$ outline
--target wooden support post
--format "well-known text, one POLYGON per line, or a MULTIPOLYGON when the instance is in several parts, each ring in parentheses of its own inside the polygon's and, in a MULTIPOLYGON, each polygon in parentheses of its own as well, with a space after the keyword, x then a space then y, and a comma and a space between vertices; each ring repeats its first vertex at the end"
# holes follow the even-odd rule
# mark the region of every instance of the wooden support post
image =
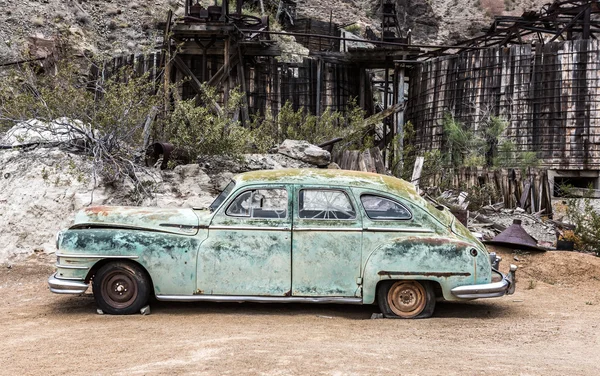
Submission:
POLYGON ((244 63, 243 56, 241 52, 241 49, 238 44, 238 49, 237 47, 239 57, 238 70, 238 78, 242 92, 243 92, 241 113, 242 117, 242 125, 245 126, 249 122, 248 106, 247 93, 245 75, 245 68, 244 63))
MULTIPOLYGON (((398 102, 398 68, 397 66, 394 67, 392 83, 393 81, 392 90, 392 106, 396 106, 398 102)), ((389 165, 390 170, 394 170, 394 163, 395 155, 397 155, 396 145, 392 143, 390 148, 389 165)), ((392 141, 396 134, 397 128, 397 121, 398 119, 395 113, 392 118, 391 132, 392 141)))
POLYGON ((588 4, 583 16, 583 28, 582 39, 586 40, 590 39, 590 31, 591 11, 591 4, 588 4))
POLYGON ((320 58, 317 61, 317 77, 316 98, 316 111, 315 115, 320 117, 321 111, 321 94, 322 72, 322 68, 323 62, 320 58))
POLYGON ((167 48, 163 53, 166 57, 164 68, 164 109, 165 113, 168 113, 170 109, 170 70, 171 66, 170 57, 170 52, 167 48))
MULTIPOLYGON (((385 69, 384 84, 384 105, 383 103, 384 110, 388 108, 388 99, 389 77, 389 72, 388 68, 385 69)), ((386 122, 384 120, 383 122, 383 142, 384 146, 383 153, 383 157, 384 163, 388 164, 387 163, 387 135, 388 131, 386 122)))
POLYGON ((360 108, 364 110, 366 101, 365 100, 365 80, 366 82, 365 75, 365 69, 361 68, 358 69, 360 69, 359 78, 359 104, 360 108))
MULTIPOLYGON (((229 56, 230 44, 230 40, 229 36, 224 39, 224 65, 223 67, 225 75, 229 76, 230 62, 229 56)), ((228 77, 227 76, 224 85, 223 103, 226 107, 228 102, 229 96, 229 90, 230 90, 228 77)), ((223 4, 227 3, 223 0, 223 4)))
POLYGON ((395 116, 396 116, 396 129, 395 134, 398 135, 397 140, 397 151, 399 167, 399 171, 402 171, 403 163, 403 136, 404 114, 404 83, 405 77, 404 72, 404 68, 396 64, 396 69, 398 73, 398 84, 397 103, 402 106, 402 110, 398 111, 395 116))
POLYGON ((229 0, 222 0, 222 5, 221 16, 219 20, 219 21, 224 22, 226 22, 228 17, 228 10, 229 0))

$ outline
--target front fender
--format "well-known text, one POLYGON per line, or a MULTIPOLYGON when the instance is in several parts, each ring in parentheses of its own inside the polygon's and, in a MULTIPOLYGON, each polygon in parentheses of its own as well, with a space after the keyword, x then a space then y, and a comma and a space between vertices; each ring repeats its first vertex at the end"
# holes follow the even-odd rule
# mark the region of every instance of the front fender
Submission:
POLYGON ((195 290, 196 278, 196 261, 199 238, 162 232, 123 229, 93 228, 91 229, 74 229, 63 232, 61 236, 60 247, 57 253, 57 278, 73 280, 83 280, 97 263, 107 259, 130 259, 145 268, 152 279, 156 294, 191 294, 195 290))
POLYGON ((418 236, 414 237, 396 239, 377 248, 368 256, 363 271, 363 304, 372 304, 375 300, 377 284, 383 280, 427 280, 439 283, 442 289, 443 297, 447 300, 458 300, 449 292, 453 287, 470 284, 489 283, 491 279, 491 269, 487 252, 476 245, 449 237, 437 237, 418 236))

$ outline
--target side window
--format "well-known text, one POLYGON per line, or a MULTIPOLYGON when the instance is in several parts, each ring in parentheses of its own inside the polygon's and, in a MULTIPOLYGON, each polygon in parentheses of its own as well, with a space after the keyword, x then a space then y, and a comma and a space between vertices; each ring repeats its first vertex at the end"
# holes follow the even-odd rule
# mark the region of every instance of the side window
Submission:
POLYGON ((226 215, 230 216, 251 218, 282 219, 287 217, 288 200, 287 191, 281 187, 276 189, 263 189, 249 190, 241 193, 232 201, 226 211, 226 215))
POLYGON ((367 215, 370 219, 379 220, 407 220, 412 218, 411 212, 403 205, 395 201, 380 196, 372 195, 361 195, 361 201, 367 215))
POLYGON ((348 196, 344 191, 336 190, 328 190, 306 189, 299 192, 299 218, 316 219, 352 219, 356 218, 356 213, 348 196))

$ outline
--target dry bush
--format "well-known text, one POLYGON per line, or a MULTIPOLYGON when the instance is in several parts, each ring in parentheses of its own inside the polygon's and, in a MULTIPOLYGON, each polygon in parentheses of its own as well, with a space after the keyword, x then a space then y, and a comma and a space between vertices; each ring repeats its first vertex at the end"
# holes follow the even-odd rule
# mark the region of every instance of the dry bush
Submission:
POLYGON ((68 62, 57 62, 57 74, 38 74, 35 70, 27 68, 12 70, 0 83, 0 131, 9 129, 18 124, 11 134, 18 135, 17 141, 27 142, 32 134, 37 143, 62 145, 88 155, 93 163, 92 179, 97 184, 101 181, 106 184, 132 183, 140 196, 149 195, 143 169, 134 162, 139 154, 139 148, 142 143, 142 130, 149 114, 153 114, 163 96, 153 94, 153 82, 146 76, 137 77, 131 70, 123 69, 117 76, 123 80, 108 79, 104 81, 92 81, 80 73, 79 68, 68 62))

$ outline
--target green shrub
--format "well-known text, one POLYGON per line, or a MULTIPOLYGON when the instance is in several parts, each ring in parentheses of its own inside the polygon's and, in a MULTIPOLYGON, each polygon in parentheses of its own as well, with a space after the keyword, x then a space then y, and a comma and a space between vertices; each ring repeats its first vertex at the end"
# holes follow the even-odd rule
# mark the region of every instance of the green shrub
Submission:
POLYGON ((364 119, 364 111, 356 105, 355 101, 350 101, 345 113, 328 109, 320 116, 313 115, 307 112, 304 107, 294 110, 292 105, 289 101, 284 104, 276 117, 267 116, 263 119, 255 119, 251 126, 252 132, 250 138, 255 149, 259 152, 266 152, 272 147, 287 139, 305 140, 313 144, 319 144, 337 137, 343 137, 347 146, 361 149, 372 147, 373 141, 367 129, 363 129, 364 119))
POLYGON ((567 199, 567 215, 569 219, 576 227, 574 233, 575 237, 579 240, 577 243, 582 251, 594 252, 598 256, 600 256, 600 213, 592 206, 590 195, 582 198, 574 197, 574 195, 568 194, 570 187, 561 187, 561 190, 571 197, 567 199))

